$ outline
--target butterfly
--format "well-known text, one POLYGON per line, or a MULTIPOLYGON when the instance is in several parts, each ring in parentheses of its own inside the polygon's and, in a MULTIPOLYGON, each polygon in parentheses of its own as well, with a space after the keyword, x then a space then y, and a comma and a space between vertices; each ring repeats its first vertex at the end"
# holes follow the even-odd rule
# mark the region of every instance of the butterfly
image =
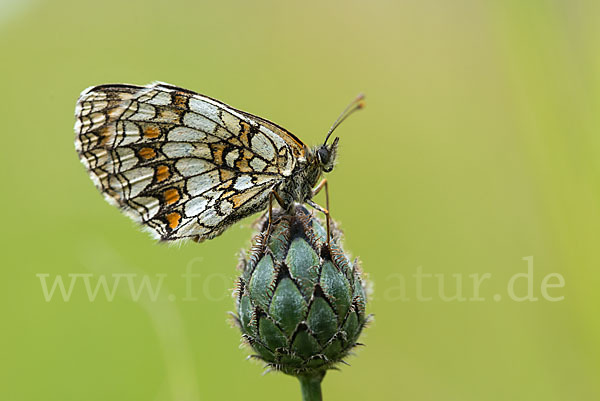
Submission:
POLYGON ((199 242, 216 237, 238 220, 269 208, 269 223, 274 198, 284 209, 292 208, 295 203, 306 203, 326 214, 329 241, 329 199, 326 179, 319 181, 323 173, 332 171, 336 160, 339 137, 328 143, 329 138, 337 126, 354 111, 363 107, 363 96, 359 95, 344 111, 330 129, 323 144, 310 148, 290 132, 272 122, 229 106, 209 97, 165 83, 156 82, 145 86, 113 84, 90 87, 81 93, 76 106, 75 147, 92 180, 110 204, 117 206, 127 215, 138 222, 156 238, 166 241, 189 239, 199 242), (328 206, 323 208, 311 200, 324 187, 328 206))

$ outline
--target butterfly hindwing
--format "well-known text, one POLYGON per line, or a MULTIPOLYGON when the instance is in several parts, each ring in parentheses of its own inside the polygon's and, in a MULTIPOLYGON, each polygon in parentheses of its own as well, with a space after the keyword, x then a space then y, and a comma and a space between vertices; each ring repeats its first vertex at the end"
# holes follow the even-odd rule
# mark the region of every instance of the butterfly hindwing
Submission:
POLYGON ((306 148, 302 142, 282 128, 266 120, 232 108, 213 99, 167 84, 156 83, 143 87, 128 85, 105 85, 89 88, 81 94, 76 110, 76 148, 91 177, 109 202, 122 208, 125 213, 148 228, 155 236, 164 240, 191 238, 201 241, 218 235, 237 220, 263 209, 266 205, 270 191, 293 172, 297 158, 303 157, 306 148))

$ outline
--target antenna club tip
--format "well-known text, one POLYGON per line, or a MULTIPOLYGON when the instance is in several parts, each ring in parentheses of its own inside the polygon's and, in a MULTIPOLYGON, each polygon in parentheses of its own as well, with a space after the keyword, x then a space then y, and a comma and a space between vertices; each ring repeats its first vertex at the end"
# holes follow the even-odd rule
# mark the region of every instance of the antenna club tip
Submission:
MULTIPOLYGON (((337 127, 350 115, 354 112, 360 109, 364 108, 365 104, 363 100, 365 98, 364 94, 360 93, 343 111, 338 118, 333 124, 327 134, 324 143, 325 146, 330 136, 337 127)), ((337 143, 338 139, 337 137, 334 142, 337 143)))

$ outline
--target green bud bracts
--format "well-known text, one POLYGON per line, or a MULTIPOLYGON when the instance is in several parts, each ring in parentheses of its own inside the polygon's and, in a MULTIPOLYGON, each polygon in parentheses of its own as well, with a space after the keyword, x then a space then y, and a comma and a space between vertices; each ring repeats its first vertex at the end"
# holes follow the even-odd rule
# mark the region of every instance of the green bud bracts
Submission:
POLYGON ((239 278, 236 292, 237 320, 243 338, 258 355, 253 355, 266 362, 271 368, 295 375, 303 375, 324 372, 342 360, 357 343, 358 338, 368 319, 365 313, 366 301, 365 288, 357 261, 351 263, 339 245, 341 233, 332 225, 331 252, 326 244, 326 227, 303 207, 297 207, 293 214, 285 214, 280 211, 275 214, 269 235, 267 219, 262 220, 262 230, 254 239, 254 243, 248 256, 242 255, 239 267, 242 273, 239 278))

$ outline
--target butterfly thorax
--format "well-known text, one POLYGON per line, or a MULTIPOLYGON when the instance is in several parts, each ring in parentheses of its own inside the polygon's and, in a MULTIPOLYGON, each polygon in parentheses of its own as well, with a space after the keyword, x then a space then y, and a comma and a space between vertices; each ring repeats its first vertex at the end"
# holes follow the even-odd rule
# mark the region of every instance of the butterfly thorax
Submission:
POLYGON ((322 174, 322 170, 317 158, 312 150, 307 150, 305 158, 299 159, 291 175, 281 183, 277 191, 283 200, 286 207, 290 207, 294 202, 303 203, 312 197, 312 192, 322 174))

